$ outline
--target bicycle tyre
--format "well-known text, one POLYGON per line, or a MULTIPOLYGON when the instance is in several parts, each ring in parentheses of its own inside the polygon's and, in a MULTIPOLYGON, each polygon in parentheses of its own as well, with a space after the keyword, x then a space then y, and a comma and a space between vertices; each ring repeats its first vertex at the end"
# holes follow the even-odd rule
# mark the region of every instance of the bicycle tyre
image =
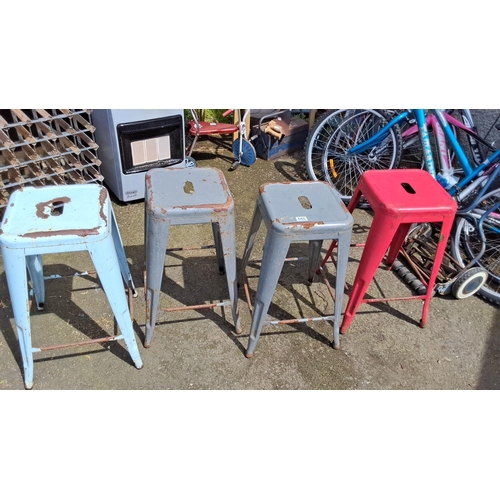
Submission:
MULTIPOLYGON (((476 294, 495 304, 500 304, 500 235, 497 233, 488 229, 486 222, 483 227, 486 240, 486 249, 484 254, 478 262, 488 273, 488 277, 484 286, 476 294)), ((464 267, 477 255, 481 248, 481 242, 474 227, 463 217, 457 216, 450 240, 450 250, 453 257, 459 263, 461 267, 464 267)), ((485 195, 478 202, 477 206, 483 212, 500 200, 500 188, 496 188, 485 195)), ((499 225, 497 220, 495 219, 497 227, 499 225)))
POLYGON ((313 180, 326 181, 336 188, 345 203, 349 202, 363 172, 368 170, 379 169, 383 170, 397 168, 401 160, 402 144, 399 126, 395 126, 390 129, 388 136, 377 145, 365 152, 357 154, 345 154, 349 149, 371 137, 382 127, 388 123, 389 119, 384 110, 334 110, 321 117, 311 130, 305 145, 305 160, 307 175, 313 180))
POLYGON ((320 163, 317 162, 318 155, 322 155, 328 141, 337 128, 344 120, 346 115, 356 110, 340 109, 333 109, 321 114, 309 131, 304 147, 304 168, 309 179, 314 180, 322 180, 323 173, 320 163))

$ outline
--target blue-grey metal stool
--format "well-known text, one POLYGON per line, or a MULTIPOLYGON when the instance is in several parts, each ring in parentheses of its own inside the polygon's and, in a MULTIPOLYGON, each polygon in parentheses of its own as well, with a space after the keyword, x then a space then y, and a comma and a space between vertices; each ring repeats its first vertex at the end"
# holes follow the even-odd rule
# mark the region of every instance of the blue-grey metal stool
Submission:
POLYGON ((234 202, 223 174, 219 169, 208 168, 177 168, 153 169, 146 174, 146 194, 145 198, 146 226, 145 234, 146 266, 145 286, 146 298, 146 330, 144 346, 149 347, 154 333, 165 261, 170 226, 211 223, 214 237, 219 269, 221 273, 225 271, 229 294, 229 301, 216 304, 203 304, 165 310, 195 309, 210 308, 217 306, 231 305, 236 333, 241 333, 241 329, 238 311, 238 301, 236 275, 236 258, 234 202))
POLYGON ((23 362, 25 388, 30 389, 33 385, 33 353, 45 350, 123 339, 136 367, 141 369, 142 363, 135 338, 123 282, 135 291, 124 250, 107 190, 98 184, 48 186, 39 188, 27 187, 12 193, 0 229, 0 244, 23 362), (85 250, 89 252, 101 283, 114 314, 122 335, 58 346, 32 347, 29 307, 27 268, 32 282, 34 295, 38 309, 44 309, 45 293, 42 259, 43 254, 72 252, 85 250))
POLYGON ((323 240, 338 240, 338 248, 334 316, 326 316, 321 319, 334 321, 333 346, 339 348, 339 329, 353 221, 353 217, 347 210, 336 190, 329 183, 317 182, 273 183, 261 186, 242 262, 238 280, 241 285, 244 280, 245 270, 260 226, 263 219, 267 229, 259 278, 246 356, 251 358, 255 349, 291 243, 295 241, 309 241, 308 282, 312 283, 313 277, 320 264, 320 254, 323 240))

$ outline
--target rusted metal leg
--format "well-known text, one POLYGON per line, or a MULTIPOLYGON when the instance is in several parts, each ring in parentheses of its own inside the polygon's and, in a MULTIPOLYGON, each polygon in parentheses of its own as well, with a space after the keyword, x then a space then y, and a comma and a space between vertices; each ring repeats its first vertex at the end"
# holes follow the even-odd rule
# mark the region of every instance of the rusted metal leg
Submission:
POLYGON ((123 280, 127 287, 131 288, 133 296, 136 297, 138 296, 132 277, 126 257, 125 252, 114 213, 111 207, 111 230, 116 251, 118 259, 123 280))
POLYGON ((232 315, 236 333, 239 334, 242 332, 239 316, 237 279, 236 268, 236 241, 235 232, 234 213, 232 212, 221 217, 219 223, 220 233, 219 233, 221 252, 224 262, 229 294, 232 310, 232 315))
POLYGON ((164 270, 165 262, 165 256, 167 245, 169 230, 169 224, 164 220, 157 219, 152 216, 148 216, 146 222, 146 322, 146 326, 144 346, 149 348, 154 332, 164 270))
POLYGON ((337 256, 336 275, 334 314, 335 318, 334 321, 333 346, 336 350, 340 348, 340 338, 339 334, 340 330, 340 325, 342 313, 342 304, 345 287, 351 240, 351 232, 345 232, 339 235, 337 256))
POLYGON ((238 276, 238 284, 243 285, 245 282, 245 270, 254 245, 255 241, 260 225, 262 221, 262 216, 258 204, 256 204, 249 233, 247 240, 245 249, 243 257, 240 266, 240 270, 238 276))
POLYGON ((289 249, 290 241, 287 237, 281 237, 277 236, 271 232, 268 231, 263 251, 263 256, 257 290, 254 310, 253 312, 248 345, 246 352, 246 358, 252 358, 269 308, 282 270, 283 265, 289 249))
POLYGON ((222 276, 225 272, 224 253, 220 233, 220 227, 218 222, 212 223, 212 228, 214 239, 216 250, 217 261, 218 261, 219 272, 222 276))
POLYGON ((309 240, 309 250, 308 273, 308 284, 311 285, 314 279, 314 276, 319 266, 321 248, 324 240, 309 240))
POLYGON ((45 288, 44 283, 43 270, 42 255, 30 255, 26 257, 26 264, 28 268, 30 278, 32 282, 33 286, 33 290, 38 310, 43 310, 45 301, 45 288))
POLYGON ((143 365, 138 349, 128 306, 127 299, 123 286, 118 256, 115 249, 114 240, 110 234, 109 236, 99 242, 88 244, 88 249, 91 256, 101 284, 106 295, 119 327, 128 350, 135 365, 139 370, 143 365))
POLYGON ((25 256, 23 250, 19 250, 3 248, 2 253, 14 317, 18 339, 22 356, 24 375, 24 384, 26 389, 31 389, 33 386, 33 351, 32 347, 29 308, 28 287, 25 256))

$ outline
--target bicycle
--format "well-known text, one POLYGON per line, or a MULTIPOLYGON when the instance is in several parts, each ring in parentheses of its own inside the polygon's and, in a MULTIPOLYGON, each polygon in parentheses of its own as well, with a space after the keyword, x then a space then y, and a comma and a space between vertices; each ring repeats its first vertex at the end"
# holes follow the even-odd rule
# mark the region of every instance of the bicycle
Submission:
MULTIPOLYGON (((410 115, 414 117, 418 131, 426 169, 435 178, 456 198, 460 208, 452 237, 451 253, 464 268, 469 268, 474 263, 480 264, 488 273, 487 281, 480 289, 478 293, 492 302, 500 304, 500 255, 497 250, 500 242, 500 230, 498 208, 496 201, 500 201, 500 188, 493 184, 498 173, 496 161, 500 158, 500 149, 495 150, 477 166, 471 164, 458 140, 454 134, 442 110, 431 110, 443 132, 447 146, 452 150, 461 168, 461 172, 441 170, 439 177, 436 172, 427 125, 429 117, 423 110, 407 110, 390 119, 378 124, 374 134, 369 134, 362 128, 366 127, 374 130, 372 122, 380 121, 380 113, 373 110, 352 111, 346 115, 344 122, 340 123, 337 114, 335 131, 324 145, 323 159, 328 155, 333 165, 329 165, 329 170, 323 169, 330 181, 329 172, 336 173, 344 165, 352 167, 356 175, 361 176, 359 157, 364 159, 371 154, 375 157, 397 151, 400 131, 399 125, 405 122, 410 115)), ((462 124, 457 126, 485 144, 490 150, 491 147, 471 130, 462 124)), ((387 168, 393 168, 394 162, 389 164, 387 168)))
MULTIPOLYGON (((341 109, 328 111, 320 117, 311 129, 304 148, 304 161, 307 174, 310 179, 327 181, 337 189, 345 202, 349 201, 362 173, 369 169, 388 169, 397 168, 401 165, 408 167, 416 166, 436 170, 431 166, 426 166, 418 126, 412 113, 402 110, 351 110, 341 109), (357 151, 352 148, 375 136, 382 128, 387 126, 384 130, 386 135, 366 149, 357 151)), ((425 124, 433 133, 434 138, 431 142, 427 153, 437 151, 441 171, 447 179, 455 174, 452 164, 455 160, 453 151, 447 148, 444 133, 434 115, 429 114, 425 116, 425 124)), ((484 154, 479 148, 479 144, 491 152, 491 146, 472 129, 453 117, 449 112, 443 114, 451 125, 455 136, 459 130, 466 135, 477 167, 484 158, 484 154)), ((469 110, 459 110, 460 116, 470 124, 474 124, 469 110)))

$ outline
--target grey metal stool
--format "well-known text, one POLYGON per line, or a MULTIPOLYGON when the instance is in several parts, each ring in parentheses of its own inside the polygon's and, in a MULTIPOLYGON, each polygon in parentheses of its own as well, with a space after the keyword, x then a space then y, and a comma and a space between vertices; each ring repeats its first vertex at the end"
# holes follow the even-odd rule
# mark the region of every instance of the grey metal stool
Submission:
POLYGON ((246 356, 251 359, 256 346, 289 249, 291 241, 309 241, 308 282, 312 283, 314 273, 319 267, 320 254, 323 240, 338 240, 338 250, 334 316, 324 316, 324 320, 334 320, 334 347, 339 348, 339 330, 345 282, 353 222, 353 217, 347 210, 336 190, 328 183, 316 181, 315 182, 273 183, 261 186, 242 262, 238 282, 242 284, 247 264, 262 220, 264 220, 267 230, 249 338, 246 356))
POLYGON ((183 309, 198 309, 219 306, 231 305, 236 333, 241 333, 241 329, 238 311, 238 300, 236 276, 236 258, 234 202, 223 174, 220 170, 213 168, 168 168, 166 169, 153 169, 146 174, 145 181, 146 185, 145 206, 146 215, 145 226, 146 274, 146 329, 144 346, 149 347, 154 333, 167 248, 169 229, 171 225, 182 225, 212 223, 219 270, 226 275, 229 293, 229 301, 216 304, 201 304, 197 306, 187 306, 183 309))

